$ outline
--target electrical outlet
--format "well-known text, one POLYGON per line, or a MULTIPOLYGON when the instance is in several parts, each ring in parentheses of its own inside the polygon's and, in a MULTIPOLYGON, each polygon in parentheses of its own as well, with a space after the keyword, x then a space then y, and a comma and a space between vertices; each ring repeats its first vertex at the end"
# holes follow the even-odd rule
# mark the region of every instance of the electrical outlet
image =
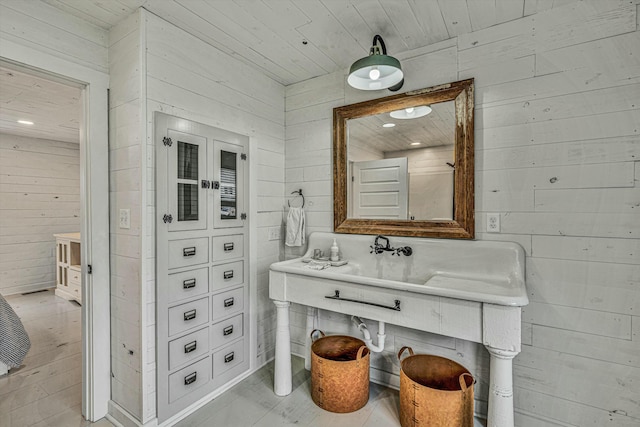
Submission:
POLYGON ((130 229, 130 209, 120 209, 119 212, 119 228, 122 229, 130 229))
POLYGON ((270 227, 268 231, 268 240, 279 240, 280 238, 280 227, 270 227))
POLYGON ((500 214, 496 213, 490 213, 486 214, 486 228, 488 233, 499 233, 500 231, 500 214))

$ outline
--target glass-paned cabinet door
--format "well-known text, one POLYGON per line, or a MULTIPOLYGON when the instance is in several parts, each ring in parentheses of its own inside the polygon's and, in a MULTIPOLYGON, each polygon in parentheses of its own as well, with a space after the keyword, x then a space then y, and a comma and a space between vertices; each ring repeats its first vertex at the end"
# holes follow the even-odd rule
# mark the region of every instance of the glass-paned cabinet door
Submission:
POLYGON ((168 207, 172 218, 168 225, 169 231, 176 231, 206 229, 207 225, 206 202, 206 189, 201 187, 201 183, 206 177, 206 138, 200 136, 169 130, 168 135, 172 142, 168 156, 168 207))
POLYGON ((214 141, 214 145, 213 164, 214 168, 213 175, 218 187, 215 192, 212 214, 215 228, 240 227, 244 225, 245 219, 244 215, 246 211, 245 206, 246 191, 245 186, 245 161, 243 158, 244 146, 219 141, 214 141))

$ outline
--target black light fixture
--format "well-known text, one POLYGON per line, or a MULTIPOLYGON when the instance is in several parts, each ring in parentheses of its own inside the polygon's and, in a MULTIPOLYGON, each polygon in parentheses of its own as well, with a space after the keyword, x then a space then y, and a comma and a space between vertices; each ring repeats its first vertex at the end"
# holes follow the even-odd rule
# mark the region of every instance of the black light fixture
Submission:
POLYGON ((360 59, 352 64, 347 81, 349 85, 357 89, 364 90, 375 90, 388 89, 391 91, 396 91, 400 89, 404 82, 404 77, 400 63, 396 58, 387 55, 386 48, 382 37, 375 34, 369 56, 360 59))

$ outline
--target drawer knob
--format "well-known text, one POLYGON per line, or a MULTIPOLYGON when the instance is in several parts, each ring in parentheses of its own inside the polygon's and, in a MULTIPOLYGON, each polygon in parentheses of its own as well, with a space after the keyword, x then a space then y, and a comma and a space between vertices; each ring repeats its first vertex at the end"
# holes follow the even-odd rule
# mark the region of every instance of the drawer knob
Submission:
POLYGON ((186 248, 183 248, 183 255, 184 257, 188 257, 195 256, 196 254, 196 247, 190 247, 186 248))
POLYGON ((223 303, 225 308, 230 307, 234 305, 234 297, 230 297, 232 298, 225 299, 223 303))
POLYGON ((183 281, 183 289, 190 289, 195 287, 196 285, 196 279, 194 278, 186 280, 183 281))
POLYGON ((224 363, 229 363, 234 360, 234 352, 232 352, 225 355, 224 359, 224 363))
POLYGON ((196 350, 197 348, 197 341, 192 341, 184 346, 184 353, 187 354, 196 350))
POLYGON ((230 271, 226 271, 223 273, 223 277, 226 281, 226 279, 230 279, 234 277, 234 271, 232 270, 228 270, 230 271))
POLYGON ((224 243, 223 246, 224 251, 227 252, 232 251, 234 248, 234 243, 230 242, 232 243, 224 243))
POLYGON ((188 321, 196 318, 196 309, 194 309, 183 313, 184 321, 188 321))
POLYGON ((229 326, 224 328, 223 331, 223 336, 227 336, 233 333, 233 325, 231 325, 229 326))
POLYGON ((194 372, 184 377, 184 383, 185 385, 189 385, 197 381, 197 372, 194 372))

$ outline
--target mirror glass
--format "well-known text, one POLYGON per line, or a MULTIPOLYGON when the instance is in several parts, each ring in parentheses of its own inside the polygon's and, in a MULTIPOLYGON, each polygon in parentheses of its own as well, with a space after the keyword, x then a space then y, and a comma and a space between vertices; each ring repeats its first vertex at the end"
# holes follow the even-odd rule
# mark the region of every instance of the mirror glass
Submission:
POLYGON ((334 231, 340 233, 401 235, 446 238, 474 238, 473 79, 470 79, 336 108, 334 110, 334 231))
POLYGON ((455 117, 455 105, 453 100, 426 106, 411 107, 394 112, 388 112, 347 120, 347 147, 348 169, 351 180, 348 189, 348 218, 396 219, 415 220, 453 220, 453 212, 455 117))

